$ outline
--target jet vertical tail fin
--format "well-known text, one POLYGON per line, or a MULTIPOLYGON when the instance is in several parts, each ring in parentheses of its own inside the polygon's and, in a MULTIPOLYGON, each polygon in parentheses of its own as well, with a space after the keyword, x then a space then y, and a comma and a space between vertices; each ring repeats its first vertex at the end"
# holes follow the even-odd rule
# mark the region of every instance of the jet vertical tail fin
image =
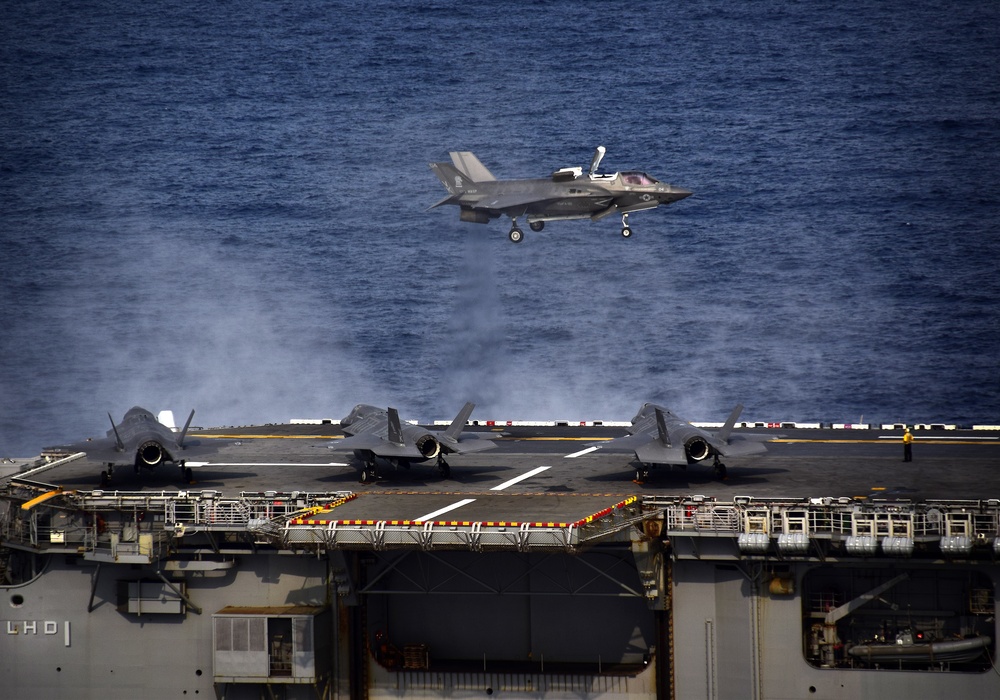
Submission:
POLYGON ((110 413, 107 414, 111 423, 112 429, 114 433, 116 441, 116 449, 119 451, 124 451, 125 447, 124 443, 121 439, 116 427, 113 419, 110 413))
POLYGON ((456 169, 464 173, 475 182, 484 182, 495 181, 496 179, 491 173, 479 160, 472 152, 450 152, 450 156, 456 169))
POLYGON ((670 446, 669 434, 666 428, 664 414, 659 408, 655 408, 655 413, 659 442, 664 446, 670 446))
POLYGON ((728 443, 730 435, 743 408, 743 404, 738 404, 730 415, 723 427, 715 436, 717 438, 725 443, 728 443))
POLYGON ((389 407, 387 411, 388 413, 388 440, 394 444, 401 445, 404 443, 402 433, 401 425, 397 409, 389 407))
MULTIPOLYGON (((464 192, 469 184, 474 184, 472 178, 449 163, 431 163, 430 167, 452 196, 458 195, 464 192)), ((449 197, 433 206, 440 206, 441 204, 448 203, 451 197, 449 197)))
POLYGON ((463 428, 467 422, 475 406, 475 403, 467 402, 450 425, 445 431, 445 435, 453 440, 458 440, 463 428))
POLYGON ((183 428, 180 433, 177 443, 180 447, 183 447, 184 440, 194 415, 195 411, 192 409, 186 422, 183 428))

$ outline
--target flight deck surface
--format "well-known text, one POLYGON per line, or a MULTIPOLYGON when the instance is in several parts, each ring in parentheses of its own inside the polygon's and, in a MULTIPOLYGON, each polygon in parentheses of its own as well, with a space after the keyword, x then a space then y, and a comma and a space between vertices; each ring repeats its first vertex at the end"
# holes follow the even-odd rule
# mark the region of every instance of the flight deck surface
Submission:
MULTIPOLYGON (((643 484, 635 483, 634 455, 591 449, 603 441, 625 434, 624 428, 603 426, 472 426, 496 439, 496 449, 471 455, 450 455, 451 477, 442 479, 433 461, 406 469, 379 462, 379 480, 361 484, 353 455, 334 452, 329 443, 343 435, 336 423, 272 425, 191 430, 191 437, 198 448, 185 457, 194 468, 194 484, 183 483, 179 470, 169 464, 135 473, 130 466, 116 466, 109 489, 120 491, 218 491, 229 496, 244 492, 351 492, 356 497, 321 518, 341 520, 368 520, 490 522, 577 522, 634 496, 702 496, 728 502, 737 497, 770 498, 837 498, 923 501, 932 499, 973 500, 1000 497, 1000 433, 981 430, 917 430, 913 462, 902 462, 901 430, 763 429, 774 436, 766 454, 727 459, 728 479, 717 480, 709 462, 682 468, 655 468, 643 484)), ((102 465, 84 457, 53 468, 33 478, 68 489, 86 491, 98 489, 102 465)))

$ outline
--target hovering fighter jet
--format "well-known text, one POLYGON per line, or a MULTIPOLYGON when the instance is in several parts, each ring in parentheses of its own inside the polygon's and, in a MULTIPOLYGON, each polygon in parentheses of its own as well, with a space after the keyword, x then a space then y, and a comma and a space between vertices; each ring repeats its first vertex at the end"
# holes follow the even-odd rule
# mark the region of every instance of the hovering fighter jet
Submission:
POLYGON ((169 461, 180 468, 182 477, 189 484, 192 480, 192 470, 186 466, 181 454, 186 448, 184 441, 194 413, 193 409, 178 436, 172 428, 173 419, 171 412, 161 412, 160 417, 172 425, 167 425, 154 418, 151 412, 137 405, 126 412, 121 423, 116 425, 109 412, 108 416, 112 427, 107 433, 107 437, 90 440, 58 448, 47 448, 46 451, 61 450, 86 453, 89 458, 106 463, 107 469, 101 472, 101 483, 103 487, 109 483, 114 467, 123 463, 130 463, 138 474, 140 468, 152 469, 169 461))
POLYGON ((361 483, 377 479, 376 457, 385 459, 394 467, 403 466, 408 469, 411 463, 425 461, 436 458, 440 474, 445 478, 450 477, 450 468, 443 455, 450 453, 462 454, 490 449, 496 446, 493 442, 474 433, 463 433, 462 429, 474 409, 474 403, 467 403, 445 431, 430 430, 410 424, 402 424, 396 408, 385 409, 363 404, 357 405, 340 423, 342 429, 349 437, 331 442, 330 448, 336 451, 352 451, 362 464, 361 483))
POLYGON ((524 216, 533 231, 541 231, 547 221, 567 220, 589 218, 596 221, 613 214, 621 214, 623 237, 631 237, 632 230, 627 221, 630 213, 669 204, 691 195, 692 191, 660 182, 643 172, 627 171, 606 175, 596 172, 607 149, 599 145, 592 159, 589 172, 585 175, 580 167, 563 168, 553 172, 550 178, 497 180, 472 152, 450 152, 452 163, 431 163, 430 166, 450 194, 430 208, 450 204, 460 206, 460 221, 484 223, 504 215, 511 218, 510 241, 517 242, 523 241, 523 233, 516 220, 524 216))
POLYGON ((638 459, 635 482, 643 483, 652 465, 680 465, 684 467, 714 457, 714 468, 719 479, 726 479, 726 466, 720 462, 719 457, 743 456, 766 452, 763 442, 773 439, 773 435, 740 433, 731 435, 733 428, 742 410, 743 405, 737 405, 721 429, 714 434, 700 429, 681 419, 667 408, 646 402, 631 422, 628 435, 594 446, 607 451, 633 451, 638 459))

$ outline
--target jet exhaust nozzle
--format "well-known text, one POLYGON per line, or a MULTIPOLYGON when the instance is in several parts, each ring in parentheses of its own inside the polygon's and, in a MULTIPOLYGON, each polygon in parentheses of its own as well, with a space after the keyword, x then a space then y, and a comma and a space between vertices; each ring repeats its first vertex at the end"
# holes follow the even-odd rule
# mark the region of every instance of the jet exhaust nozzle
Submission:
POLYGON ((711 451, 707 442, 702 438, 696 436, 687 441, 685 445, 685 449, 691 460, 698 461, 703 460, 710 456, 711 451))
POLYGON ((150 466, 155 466, 161 463, 164 458, 164 452, 162 447, 157 441, 149 441, 142 444, 138 450, 138 455, 143 464, 150 466))
POLYGON ((427 459, 437 457, 441 451, 441 446, 437 439, 430 435, 425 435, 416 441, 416 446, 420 453, 427 459))

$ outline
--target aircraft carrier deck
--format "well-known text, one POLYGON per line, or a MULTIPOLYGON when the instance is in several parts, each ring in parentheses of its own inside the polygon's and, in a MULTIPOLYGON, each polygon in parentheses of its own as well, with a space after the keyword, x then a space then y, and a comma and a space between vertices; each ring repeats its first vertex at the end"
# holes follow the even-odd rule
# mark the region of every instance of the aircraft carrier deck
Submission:
POLYGON ((366 484, 327 443, 343 435, 335 422, 316 422, 192 431, 192 437, 216 448, 188 485, 173 466, 140 473, 118 466, 109 486, 99 487, 100 465, 78 455, 54 455, 7 467, 0 489, 0 671, 11 694, 38 697, 170 697, 213 693, 219 697, 418 697, 841 698, 1000 694, 996 657, 995 591, 1000 569, 1000 428, 918 427, 912 463, 902 463, 901 426, 802 427, 791 424, 745 424, 744 430, 774 434, 766 454, 727 460, 729 477, 719 482, 710 467, 652 471, 645 484, 634 483, 630 456, 589 450, 590 443, 625 434, 622 425, 472 424, 497 440, 496 450, 449 458, 451 477, 444 480, 433 465, 381 470, 380 480, 366 484))

